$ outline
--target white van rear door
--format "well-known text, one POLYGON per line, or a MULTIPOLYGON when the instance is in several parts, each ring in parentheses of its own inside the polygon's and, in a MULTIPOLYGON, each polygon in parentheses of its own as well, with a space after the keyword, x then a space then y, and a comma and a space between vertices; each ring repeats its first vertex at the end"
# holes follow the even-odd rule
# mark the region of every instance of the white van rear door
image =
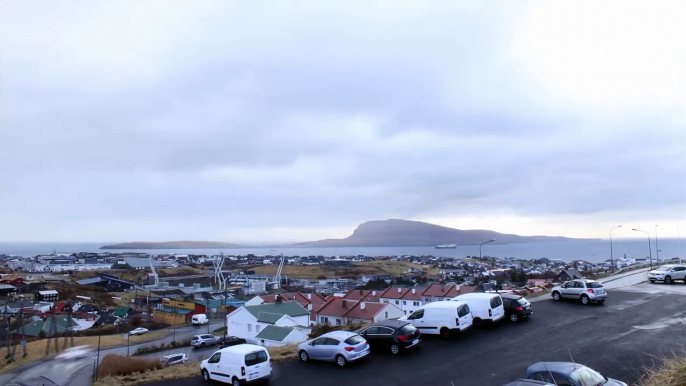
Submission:
POLYGON ((500 319, 504 317, 505 313, 503 304, 502 300, 500 296, 497 296, 490 299, 490 308, 489 313, 491 313, 491 320, 495 321, 500 319))
POLYGON ((245 357, 245 362, 246 372, 245 379, 249 381, 265 377, 271 374, 271 366, 268 355, 266 350, 262 349, 248 354, 245 357))

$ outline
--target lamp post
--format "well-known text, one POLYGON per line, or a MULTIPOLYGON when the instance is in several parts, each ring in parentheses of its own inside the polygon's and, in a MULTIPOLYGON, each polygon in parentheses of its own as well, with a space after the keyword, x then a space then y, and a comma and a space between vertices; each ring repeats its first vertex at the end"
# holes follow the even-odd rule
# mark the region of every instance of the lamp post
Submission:
MULTIPOLYGON (((209 296, 207 296, 206 299, 206 314, 208 317, 209 318, 210 313, 209 312, 209 296)), ((209 320, 208 319, 207 327, 207 333, 210 334, 210 324, 211 324, 209 320)))
POLYGON ((649 251, 650 267, 652 271, 652 254, 651 241, 650 237, 649 232, 642 230, 636 229, 632 229, 632 231, 642 232, 646 234, 648 239, 649 245, 649 251))
POLYGON ((611 255, 611 270, 614 274, 614 269, 615 269, 614 265, 613 254, 613 247, 612 230, 618 228, 622 227, 622 225, 619 225, 610 229, 610 237, 611 255))
POLYGON ((484 242, 479 245, 480 259, 481 261, 482 255, 482 246, 484 245, 495 241, 495 239, 491 239, 489 240, 484 242))
POLYGON ((659 264, 659 249, 658 244, 657 227, 660 225, 655 225, 655 235, 656 253, 656 260, 659 264))

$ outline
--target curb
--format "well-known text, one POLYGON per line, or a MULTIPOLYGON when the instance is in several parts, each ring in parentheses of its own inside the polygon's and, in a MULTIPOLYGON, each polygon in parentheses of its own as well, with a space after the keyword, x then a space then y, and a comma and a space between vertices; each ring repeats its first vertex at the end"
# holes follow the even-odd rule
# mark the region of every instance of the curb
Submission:
MULTIPOLYGON (((620 277, 611 278, 610 280, 605 280, 600 283, 602 284, 608 283, 610 282, 625 278, 626 277, 635 276, 633 275, 645 273, 647 272, 636 270, 638 271, 630 274, 624 275, 620 277)), ((647 279, 646 280, 647 282, 647 279)))

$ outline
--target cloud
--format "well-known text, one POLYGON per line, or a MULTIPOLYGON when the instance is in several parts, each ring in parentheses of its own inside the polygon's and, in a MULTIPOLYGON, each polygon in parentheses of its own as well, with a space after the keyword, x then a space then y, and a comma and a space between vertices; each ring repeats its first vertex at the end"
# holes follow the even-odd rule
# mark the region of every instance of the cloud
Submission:
POLYGON ((72 3, 46 2, 40 6, 4 2, 0 7, 0 240, 51 241, 205 239, 264 241, 295 241, 331 236, 366 220, 401 217, 509 231, 519 222, 517 233, 603 237, 605 225, 622 218, 631 221, 672 222, 686 214, 685 35, 682 2, 639 3, 583 2, 568 4, 530 2, 518 7, 506 2, 487 8, 480 2, 441 3, 390 2, 331 4, 297 2, 290 6, 221 1, 182 5, 163 2, 72 3), (560 224, 576 217, 574 230, 560 224))

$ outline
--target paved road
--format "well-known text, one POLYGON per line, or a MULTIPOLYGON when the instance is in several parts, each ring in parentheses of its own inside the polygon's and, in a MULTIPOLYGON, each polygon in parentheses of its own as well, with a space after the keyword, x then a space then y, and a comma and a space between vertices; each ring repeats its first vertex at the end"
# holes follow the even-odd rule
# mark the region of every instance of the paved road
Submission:
MULTIPOLYGON (((45 361, 37 364, 29 368, 21 368, 11 373, 0 375, 0 385, 4 385, 11 380, 23 382, 30 386, 46 384, 62 386, 83 386, 90 385, 89 379, 92 379, 94 361, 89 359, 82 361, 66 363, 54 360, 45 361)), ((176 328, 176 340, 179 341, 190 338, 195 334, 207 332, 207 326, 195 327, 191 326, 176 328)), ((167 344, 174 340, 174 333, 170 331, 170 334, 160 339, 153 342, 134 344, 130 345, 128 349, 129 353, 133 354, 138 347, 147 346, 164 343, 167 344)), ((100 350, 100 360, 102 361, 107 354, 127 355, 127 346, 113 348, 105 349, 100 350)), ((210 331, 223 326, 224 321, 215 321, 210 324, 210 331)))
MULTIPOLYGON (((366 361, 344 369, 338 369, 334 364, 289 362, 274 364, 273 385, 282 386, 311 384, 313 380, 328 386, 345 385, 428 385, 443 386, 502 385, 523 375, 528 365, 541 360, 567 361, 571 358, 598 370, 607 376, 635 383, 644 365, 654 363, 654 357, 679 352, 686 344, 686 296, 662 293, 648 293, 611 290, 606 304, 586 306, 573 302, 544 301, 534 304, 535 313, 530 320, 515 325, 507 323, 490 328, 471 331, 456 339, 447 341, 427 336, 419 351, 396 357, 376 352, 366 361)), ((199 376, 191 379, 160 382, 150 386, 200 386, 203 382, 199 376)))

